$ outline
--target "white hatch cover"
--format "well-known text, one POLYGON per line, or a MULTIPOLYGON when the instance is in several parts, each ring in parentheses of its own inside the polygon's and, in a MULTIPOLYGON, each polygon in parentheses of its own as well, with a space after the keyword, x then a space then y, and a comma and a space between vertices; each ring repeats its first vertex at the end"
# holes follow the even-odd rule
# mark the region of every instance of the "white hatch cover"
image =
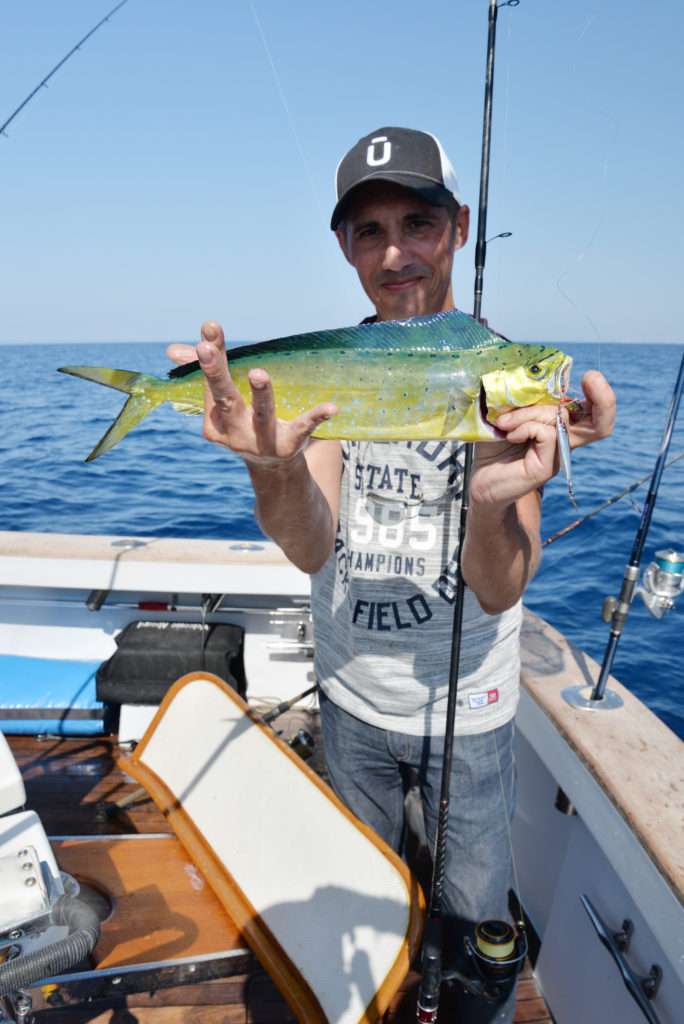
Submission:
POLYGON ((136 751, 122 766, 148 788, 198 865, 300 1019, 341 1024, 377 1020, 400 985, 419 942, 423 912, 418 887, 399 858, 352 815, 301 760, 251 715, 245 703, 218 678, 198 672, 175 683, 136 751))

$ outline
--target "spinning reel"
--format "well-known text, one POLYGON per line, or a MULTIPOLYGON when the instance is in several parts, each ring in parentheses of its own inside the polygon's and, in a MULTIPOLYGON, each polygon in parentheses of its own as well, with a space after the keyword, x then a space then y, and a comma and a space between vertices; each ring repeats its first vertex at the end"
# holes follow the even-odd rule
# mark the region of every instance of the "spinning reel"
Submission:
POLYGON ((506 921, 493 919, 480 922, 475 927, 474 940, 466 936, 463 942, 469 970, 467 975, 451 968, 444 972, 444 980, 459 982, 469 994, 482 997, 491 1002, 498 1002, 504 997, 523 965, 528 952, 528 942, 524 924, 521 920, 514 925, 506 921))
POLYGON ((636 594, 640 595, 648 609, 654 617, 661 618, 674 607, 676 598, 684 592, 684 552, 670 548, 657 551, 655 555, 655 561, 650 563, 644 571, 642 582, 636 586, 636 594))

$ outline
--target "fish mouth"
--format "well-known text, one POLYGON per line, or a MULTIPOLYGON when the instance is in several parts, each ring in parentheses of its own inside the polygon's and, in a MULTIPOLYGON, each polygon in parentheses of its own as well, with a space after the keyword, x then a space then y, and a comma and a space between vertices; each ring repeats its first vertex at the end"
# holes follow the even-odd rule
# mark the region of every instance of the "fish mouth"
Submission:
POLYGON ((572 357, 566 356, 550 376, 548 386, 548 390, 549 394, 558 400, 562 400, 566 394, 570 383, 570 373, 573 362, 572 357))

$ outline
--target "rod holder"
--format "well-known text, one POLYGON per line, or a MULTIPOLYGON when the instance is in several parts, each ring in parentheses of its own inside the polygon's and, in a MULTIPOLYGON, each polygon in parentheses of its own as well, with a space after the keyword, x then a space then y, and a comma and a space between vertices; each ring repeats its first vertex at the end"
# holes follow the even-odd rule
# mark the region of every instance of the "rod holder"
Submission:
POLYGON ((561 695, 567 704, 577 709, 591 711, 611 711, 623 707, 624 701, 615 691, 608 689, 604 691, 602 697, 594 698, 592 687, 580 684, 562 690, 561 695))

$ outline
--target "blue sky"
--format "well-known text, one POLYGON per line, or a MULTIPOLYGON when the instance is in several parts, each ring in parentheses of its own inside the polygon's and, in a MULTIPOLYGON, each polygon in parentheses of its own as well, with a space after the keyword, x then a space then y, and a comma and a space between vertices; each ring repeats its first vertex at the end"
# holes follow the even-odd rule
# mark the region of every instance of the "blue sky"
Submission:
MULTIPOLYGON (((476 208, 488 0, 336 4, 303 0, 132 0, 73 57, 0 138, 0 341, 194 340, 202 319, 218 317, 232 339, 253 339, 356 322, 369 307, 328 228, 335 163, 356 138, 385 123, 425 128, 440 137, 456 168, 464 198, 476 208)), ((500 9, 488 235, 511 230, 514 236, 490 245, 483 311, 495 327, 516 339, 681 342, 683 333, 681 66, 682 5, 674 2, 523 0, 517 9, 500 9)), ((50 69, 113 4, 113 0, 25 0, 0 8, 0 123, 50 69)), ((457 257, 455 277, 457 304, 472 309, 473 240, 457 257)))

